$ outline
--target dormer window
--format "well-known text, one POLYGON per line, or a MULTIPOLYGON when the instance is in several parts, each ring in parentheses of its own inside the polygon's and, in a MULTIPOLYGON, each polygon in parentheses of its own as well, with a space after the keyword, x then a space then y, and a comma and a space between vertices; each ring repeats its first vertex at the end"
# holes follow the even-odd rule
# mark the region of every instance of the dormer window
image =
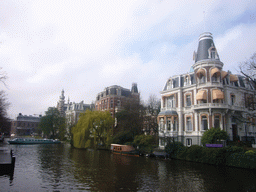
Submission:
POLYGON ((214 59, 215 59, 215 53, 216 55, 215 49, 212 49, 211 52, 211 58, 214 59))
POLYGON ((216 48, 212 45, 208 50, 208 54, 209 54, 208 58, 211 59, 218 59, 218 56, 216 48))
POLYGON ((175 80, 171 79, 169 79, 167 83, 167 85, 166 89, 169 90, 176 87, 175 84, 175 80))
POLYGON ((173 87, 172 80, 169 80, 167 84, 167 90, 169 90, 173 87))
POLYGON ((189 77, 187 75, 185 78, 184 86, 189 85, 189 77))

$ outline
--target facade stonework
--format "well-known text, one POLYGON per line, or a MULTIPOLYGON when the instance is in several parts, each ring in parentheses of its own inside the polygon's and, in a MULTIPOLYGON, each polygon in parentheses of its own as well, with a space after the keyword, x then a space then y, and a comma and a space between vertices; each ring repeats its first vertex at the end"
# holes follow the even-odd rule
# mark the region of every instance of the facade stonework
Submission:
POLYGON ((41 115, 37 116, 31 116, 33 115, 26 116, 28 115, 22 115, 20 112, 16 119, 11 122, 11 135, 20 136, 28 135, 32 135, 36 130, 40 122, 42 116, 41 115))
POLYGON ((139 101, 140 97, 140 95, 138 91, 137 84, 133 82, 131 90, 127 89, 117 85, 110 86, 105 88, 104 91, 101 92, 97 94, 95 105, 95 110, 101 111, 106 110, 107 110, 111 113, 112 117, 115 117, 115 113, 121 110, 123 106, 124 103, 129 99, 135 99, 139 101))
POLYGON ((194 62, 191 72, 186 74, 178 75, 169 78, 166 83, 164 88, 161 92, 161 111, 158 115, 159 135, 159 147, 163 149, 169 139, 182 142, 186 146, 197 145, 201 145, 201 137, 205 131, 213 127, 227 131, 230 140, 254 140, 256 132, 255 126, 251 118, 254 111, 249 110, 248 99, 255 97, 255 88, 254 84, 242 76, 232 74, 231 72, 222 70, 224 65, 220 60, 216 47, 215 47, 211 33, 203 33, 199 38, 198 50, 194 54, 194 62))
POLYGON ((60 113, 61 116, 66 118, 66 122, 67 128, 76 124, 79 118, 79 114, 86 111, 87 109, 92 110, 94 109, 94 105, 92 104, 85 104, 84 101, 79 102, 81 103, 70 102, 68 98, 68 100, 69 101, 65 102, 64 90, 61 91, 61 97, 60 95, 59 100, 57 103, 57 108, 60 113))

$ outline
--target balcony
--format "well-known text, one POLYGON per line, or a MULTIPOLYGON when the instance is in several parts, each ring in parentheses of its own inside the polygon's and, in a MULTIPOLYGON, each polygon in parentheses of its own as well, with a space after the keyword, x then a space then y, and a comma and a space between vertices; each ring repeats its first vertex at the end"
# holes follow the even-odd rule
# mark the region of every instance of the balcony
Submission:
POLYGON ((218 103, 202 103, 200 104, 199 104, 192 106, 192 109, 195 110, 201 109, 214 108, 218 109, 219 108, 224 109, 228 109, 229 107, 229 105, 228 104, 218 103))
POLYGON ((176 111, 177 109, 177 108, 163 107, 162 106, 161 111, 165 111, 169 110, 172 111, 176 111))
POLYGON ((200 103, 202 104, 198 104, 193 106, 192 107, 193 110, 204 109, 210 108, 215 109, 213 108, 218 109, 228 109, 236 111, 246 111, 246 108, 245 107, 230 105, 222 103, 200 103))
POLYGON ((202 87, 210 87, 212 86, 217 87, 215 86, 222 88, 223 88, 223 83, 221 82, 216 82, 218 81, 214 82, 208 82, 202 83, 198 82, 197 85, 199 88, 202 87))
POLYGON ((178 132, 176 131, 166 131, 166 130, 163 132, 159 132, 159 137, 177 137, 178 136, 178 132))

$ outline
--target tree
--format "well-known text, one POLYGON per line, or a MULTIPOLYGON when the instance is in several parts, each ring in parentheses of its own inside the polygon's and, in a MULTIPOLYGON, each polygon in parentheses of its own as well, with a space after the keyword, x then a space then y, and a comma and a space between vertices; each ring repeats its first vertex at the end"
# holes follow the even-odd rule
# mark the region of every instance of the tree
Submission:
POLYGON ((130 137, 124 140, 119 144, 123 144, 127 142, 133 142, 134 139, 136 135, 142 134, 143 126, 144 109, 143 105, 141 105, 139 100, 131 98, 132 99, 127 99, 125 103, 123 103, 123 109, 119 112, 116 113, 117 125, 115 129, 114 135, 120 135, 120 137, 122 137, 126 135, 130 137))
POLYGON ((9 119, 7 116, 7 109, 10 104, 11 103, 7 102, 6 96, 4 91, 0 91, 0 132, 4 132, 5 133, 9 131, 7 131, 9 126, 10 126, 9 119))
MULTIPOLYGON (((248 82, 251 82, 255 89, 256 87, 256 53, 254 53, 251 57, 239 65, 240 71, 243 75, 247 78, 248 82)), ((247 93, 249 94, 245 94, 244 103, 245 103, 245 107, 250 111, 247 115, 251 120, 256 117, 256 114, 253 112, 251 112, 256 110, 256 98, 255 94, 253 94, 247 93)), ((248 123, 248 120, 246 120, 245 123, 248 123)), ((249 122, 254 124, 254 122, 253 121, 249 122)), ((247 131, 246 133, 246 140, 247 138, 247 131)))
POLYGON ((139 135, 135 136, 133 144, 137 146, 139 146, 140 153, 141 151, 143 154, 147 153, 151 153, 153 149, 153 147, 154 139, 152 135, 147 135, 141 134, 143 135, 139 135))
POLYGON ((73 146, 77 148, 86 148, 91 147, 94 143, 94 146, 98 146, 100 145, 104 147, 108 147, 111 144, 113 131, 114 119, 111 115, 109 111, 92 111, 88 110, 84 113, 81 113, 79 117, 78 123, 72 128, 73 140, 73 146))
MULTIPOLYGON (((7 108, 9 107, 10 103, 7 101, 5 92, 2 89, 0 92, 0 132, 9 132, 7 131, 10 126, 9 118, 7 116, 7 108)), ((6 72, 2 71, 0 73, 0 82, 2 82, 6 87, 5 81, 7 78, 6 72)), ((2 69, 1 67, 0 70, 2 69)))
POLYGON ((239 65, 240 71, 244 76, 251 80, 254 84, 255 86, 256 84, 256 53, 255 53, 250 57, 251 58, 247 60, 239 65))
POLYGON ((144 126, 143 130, 148 134, 158 135, 158 130, 157 117, 160 111, 161 107, 161 103, 160 99, 157 98, 156 95, 150 95, 146 105, 145 108, 144 123, 143 127, 144 126))
POLYGON ((49 107, 48 109, 49 110, 45 112, 45 116, 42 117, 40 122, 39 125, 38 129, 41 131, 47 136, 54 139, 57 138, 63 140, 65 137, 66 132, 65 127, 65 118, 61 116, 57 108, 53 107, 49 107))
POLYGON ((221 140, 227 140, 228 136, 227 132, 223 130, 222 130, 219 128, 212 128, 208 130, 204 132, 204 133, 201 139, 201 142, 203 145, 208 144, 213 144, 221 140))

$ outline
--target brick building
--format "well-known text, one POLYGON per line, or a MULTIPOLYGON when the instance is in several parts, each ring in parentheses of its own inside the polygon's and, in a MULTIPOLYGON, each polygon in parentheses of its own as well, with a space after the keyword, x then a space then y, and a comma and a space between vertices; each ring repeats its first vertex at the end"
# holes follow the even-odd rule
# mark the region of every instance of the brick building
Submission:
POLYGON ((140 95, 138 91, 137 84, 133 82, 131 90, 122 87, 117 85, 110 86, 105 88, 104 91, 101 92, 97 94, 95 105, 95 110, 106 110, 110 111, 111 115, 114 117, 115 117, 115 113, 121 110, 124 103, 129 99, 135 99, 139 101, 140 97, 140 95))

